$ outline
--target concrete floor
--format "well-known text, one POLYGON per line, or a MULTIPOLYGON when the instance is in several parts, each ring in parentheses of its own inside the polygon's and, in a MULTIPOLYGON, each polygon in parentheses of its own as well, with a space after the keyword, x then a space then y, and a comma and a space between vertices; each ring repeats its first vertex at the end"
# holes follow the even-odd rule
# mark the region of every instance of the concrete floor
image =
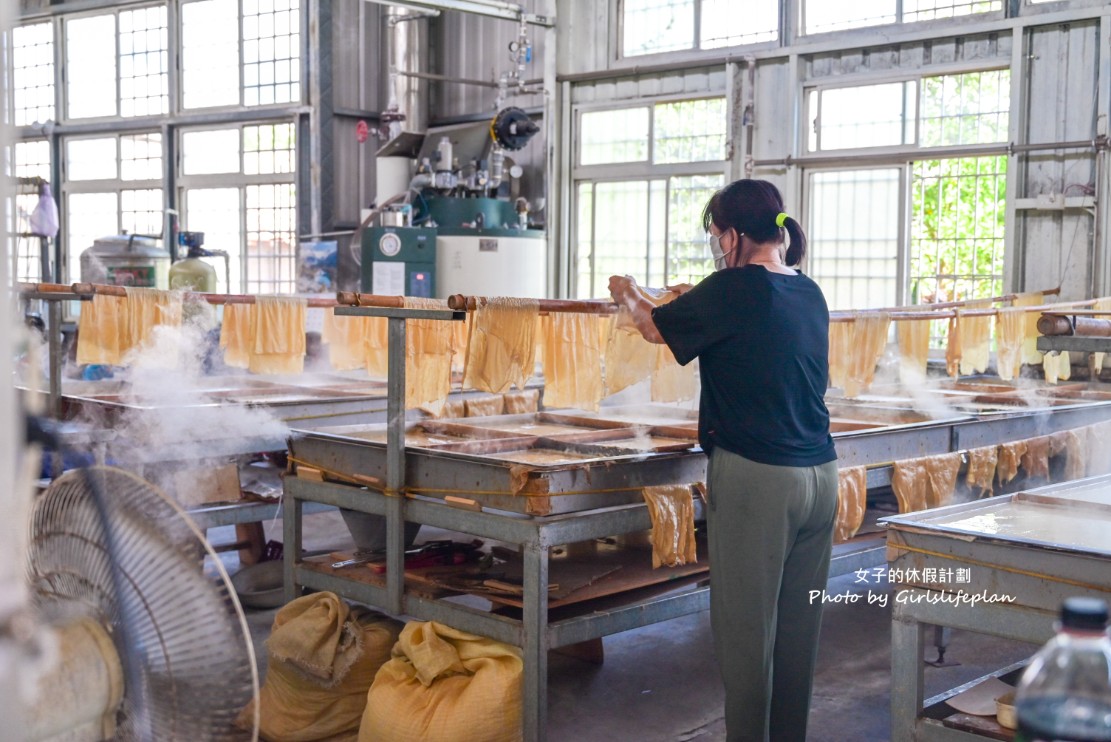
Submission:
MULTIPOLYGON (((722 714, 723 695, 713 654, 708 613, 701 613, 604 638, 605 663, 597 665, 556 653, 550 655, 548 739, 552 742, 718 742, 726 739, 722 714)), ((879 742, 890 739, 890 605, 885 608, 862 601, 856 604, 826 606, 807 738, 816 742, 879 742)), ((927 698, 1029 656, 1035 647, 967 632, 952 632, 946 660, 957 664, 944 668, 925 667, 927 698)), ((351 548, 338 514, 326 513, 307 517, 305 549, 351 548)), ((265 664, 264 642, 275 611, 249 611, 249 618, 261 666, 265 664)), ((883 585, 859 583, 853 574, 831 580, 826 592, 863 594, 887 589, 883 585)), ((213 529, 209 536, 216 542, 230 540, 230 529, 213 529)), ((270 538, 280 539, 280 524, 266 529, 270 538)), ((224 561, 232 572, 237 559, 229 555, 224 561)), ((936 652, 930 647, 928 657, 933 660, 936 652)))

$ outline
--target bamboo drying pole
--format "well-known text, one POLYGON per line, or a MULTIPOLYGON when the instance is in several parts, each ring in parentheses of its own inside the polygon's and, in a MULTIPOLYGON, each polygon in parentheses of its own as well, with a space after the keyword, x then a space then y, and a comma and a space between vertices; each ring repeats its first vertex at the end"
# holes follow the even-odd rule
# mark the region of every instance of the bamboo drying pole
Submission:
MULTIPOLYGON (((939 309, 956 309, 971 303, 977 303, 988 302, 992 303, 1011 302, 1021 297, 1035 294, 1050 295, 1057 295, 1062 291, 1059 287, 1045 290, 1013 293, 984 299, 974 299, 958 301, 931 303, 910 306, 922 308, 909 311, 931 311, 939 309)), ((859 310, 866 312, 908 312, 909 306, 900 306, 893 307, 859 310)))
MULTIPOLYGON (((617 312, 619 306, 614 302, 602 300, 575 300, 553 299, 537 299, 538 307, 540 312, 603 314, 611 314, 617 312)), ((456 293, 448 298, 448 308, 457 311, 474 311, 478 306, 486 304, 488 300, 486 297, 465 296, 456 293)))
MULTIPOLYGON (((44 283, 37 284, 20 284, 18 289, 21 293, 72 294, 74 298, 101 295, 123 297, 127 295, 126 287, 120 286, 86 283, 75 283, 71 285, 44 283)), ((195 292, 185 292, 185 297, 203 300, 215 305, 232 304, 254 304, 257 297, 253 295, 235 294, 222 294, 195 292)), ((337 306, 337 301, 332 298, 317 297, 306 300, 309 307, 318 308, 328 308, 337 306)))
POLYGON ((342 306, 404 308, 404 301, 405 297, 401 296, 368 294, 356 292, 338 292, 336 302, 342 306))

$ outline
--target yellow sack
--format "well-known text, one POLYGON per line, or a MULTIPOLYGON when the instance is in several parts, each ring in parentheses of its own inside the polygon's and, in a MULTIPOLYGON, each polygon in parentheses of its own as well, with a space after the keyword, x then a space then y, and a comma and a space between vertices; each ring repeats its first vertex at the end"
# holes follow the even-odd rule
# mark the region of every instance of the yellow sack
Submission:
POLYGON ((393 658, 380 669, 370 689, 359 735, 359 742, 499 742, 516 742, 522 738, 522 688, 523 662, 517 648, 493 640, 459 631, 435 622, 410 622, 405 627, 393 651, 393 658))
MULTIPOLYGON (((260 735, 271 742, 308 742, 327 739, 346 733, 353 736, 359 728, 369 689, 379 668, 389 660, 391 650, 400 632, 401 623, 350 606, 333 593, 325 592, 304 596, 288 604, 277 613, 267 645, 269 658, 267 674, 259 695, 260 709, 260 735)), ((240 718, 248 719, 252 711, 249 705, 240 718)))

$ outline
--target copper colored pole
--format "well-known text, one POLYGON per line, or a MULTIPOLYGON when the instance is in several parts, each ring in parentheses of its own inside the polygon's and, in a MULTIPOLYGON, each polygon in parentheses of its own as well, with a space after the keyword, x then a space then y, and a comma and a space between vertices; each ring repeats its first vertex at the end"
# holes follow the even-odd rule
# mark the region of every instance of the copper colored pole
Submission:
MULTIPOLYGON (((539 311, 550 313, 570 313, 611 314, 616 312, 618 308, 617 304, 603 300, 582 300, 538 299, 537 303, 539 311)), ((458 293, 449 297, 447 301, 450 309, 457 311, 474 311, 479 305, 485 305, 488 301, 487 297, 464 296, 458 293)))
POLYGON ((337 292, 336 305, 347 306, 358 306, 404 308, 404 297, 400 296, 375 295, 356 292, 337 292))
POLYGON ((1043 314, 1038 321, 1038 330, 1042 335, 1051 336, 1072 335, 1094 337, 1111 337, 1111 320, 1080 316, 1072 318, 1058 314, 1043 314))

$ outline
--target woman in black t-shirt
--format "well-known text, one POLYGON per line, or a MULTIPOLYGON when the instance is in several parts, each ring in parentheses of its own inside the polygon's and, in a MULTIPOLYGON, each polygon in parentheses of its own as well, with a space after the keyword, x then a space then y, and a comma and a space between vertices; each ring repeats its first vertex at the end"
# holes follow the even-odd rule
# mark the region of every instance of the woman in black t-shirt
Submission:
POLYGON ((713 195, 702 214, 717 271, 669 303, 655 308, 638 290, 632 277, 611 276, 610 291, 616 301, 629 308, 634 322, 647 341, 667 344, 681 365, 699 358, 701 383, 699 439, 710 458, 708 473, 708 523, 711 576, 711 616, 716 652, 726 691, 725 713, 728 741, 804 741, 837 502, 837 468, 824 397, 828 374, 828 310, 819 286, 798 270, 806 249, 806 238, 798 222, 785 214, 779 190, 766 181, 740 179, 713 195))

